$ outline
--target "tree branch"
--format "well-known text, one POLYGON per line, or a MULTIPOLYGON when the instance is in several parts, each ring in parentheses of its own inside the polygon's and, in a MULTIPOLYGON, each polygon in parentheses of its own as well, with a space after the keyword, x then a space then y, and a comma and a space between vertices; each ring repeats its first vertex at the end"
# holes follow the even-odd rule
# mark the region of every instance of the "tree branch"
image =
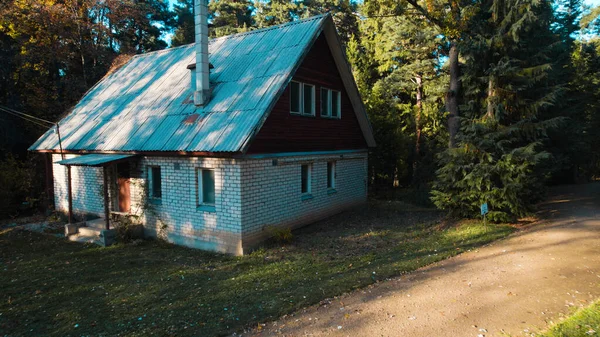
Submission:
POLYGON ((416 0, 406 0, 410 5, 423 15, 429 20, 440 28, 442 29, 446 27, 445 26, 442 21, 441 21, 434 17, 424 8, 418 4, 416 0))

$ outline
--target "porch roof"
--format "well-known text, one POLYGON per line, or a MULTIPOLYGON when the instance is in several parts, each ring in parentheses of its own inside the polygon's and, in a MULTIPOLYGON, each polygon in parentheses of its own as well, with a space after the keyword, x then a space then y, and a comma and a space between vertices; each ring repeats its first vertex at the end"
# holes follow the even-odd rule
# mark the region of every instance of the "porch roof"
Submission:
POLYGON ((90 154, 63 160, 54 162, 61 165, 70 166, 85 166, 96 167, 105 166, 111 163, 135 156, 136 155, 124 154, 90 154))

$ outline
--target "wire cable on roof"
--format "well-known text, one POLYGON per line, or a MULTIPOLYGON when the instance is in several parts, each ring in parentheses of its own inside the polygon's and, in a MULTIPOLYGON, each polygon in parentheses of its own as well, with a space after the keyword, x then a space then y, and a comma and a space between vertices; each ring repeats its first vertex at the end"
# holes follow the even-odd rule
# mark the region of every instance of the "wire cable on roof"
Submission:
POLYGON ((4 112, 11 115, 22 119, 35 124, 42 127, 47 129, 49 126, 50 125, 43 124, 35 120, 24 116, 27 114, 22 115, 15 113, 12 112, 3 108, 0 105, 0 111, 4 112))
POLYGON ((11 108, 0 105, 0 109, 2 110, 9 111, 13 113, 25 116, 39 121, 47 123, 52 125, 56 124, 56 123, 31 115, 12 109, 11 108))

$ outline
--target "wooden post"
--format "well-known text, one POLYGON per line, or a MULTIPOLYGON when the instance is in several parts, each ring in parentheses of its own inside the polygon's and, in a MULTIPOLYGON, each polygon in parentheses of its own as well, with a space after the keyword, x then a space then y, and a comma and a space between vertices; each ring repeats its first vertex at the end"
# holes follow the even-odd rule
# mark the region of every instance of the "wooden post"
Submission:
POLYGON ((103 186, 104 196, 104 209, 106 225, 106 230, 110 229, 109 208, 109 204, 108 185, 108 181, 107 166, 103 166, 103 174, 104 182, 103 186))
POLYGON ((53 175, 52 154, 45 154, 44 157, 46 177, 46 192, 45 211, 55 208, 54 201, 53 175))
POLYGON ((68 220, 69 224, 73 223, 73 219, 72 198, 72 191, 71 170, 71 166, 67 164, 67 170, 68 190, 68 220))

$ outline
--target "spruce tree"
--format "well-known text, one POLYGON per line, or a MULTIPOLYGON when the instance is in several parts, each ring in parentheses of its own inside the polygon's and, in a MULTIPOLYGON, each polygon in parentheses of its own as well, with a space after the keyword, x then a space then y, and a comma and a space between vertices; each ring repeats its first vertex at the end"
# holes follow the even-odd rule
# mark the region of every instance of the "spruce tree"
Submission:
POLYGON ((457 138, 457 147, 449 149, 442 154, 433 196, 433 200, 438 207, 448 209, 461 216, 476 216, 481 204, 488 203, 492 220, 507 221, 526 214, 532 209, 532 205, 541 198, 545 180, 548 176, 548 162, 551 156, 547 150, 550 139, 547 134, 562 124, 565 120, 553 110, 564 93, 565 77, 561 75, 561 55, 568 54, 568 48, 552 28, 556 21, 550 2, 492 0, 485 3, 472 24, 471 33, 461 46, 465 61, 463 80, 464 105, 461 131, 457 138))

